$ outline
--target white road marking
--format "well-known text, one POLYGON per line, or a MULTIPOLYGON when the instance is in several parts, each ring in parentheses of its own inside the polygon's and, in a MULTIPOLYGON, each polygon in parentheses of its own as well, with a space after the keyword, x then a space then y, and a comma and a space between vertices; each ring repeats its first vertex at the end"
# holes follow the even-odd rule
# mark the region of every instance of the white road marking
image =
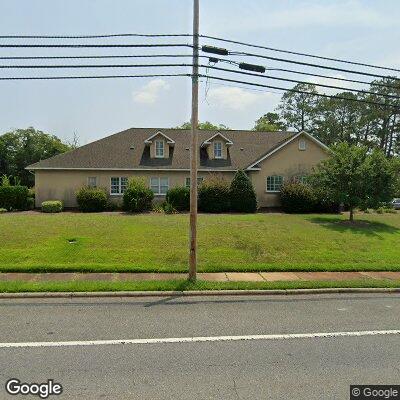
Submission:
POLYGON ((303 339, 322 338, 349 337, 374 336, 381 335, 400 335, 400 330, 375 330, 371 331, 330 332, 320 333, 305 333, 283 334, 257 335, 223 336, 197 337, 156 338, 140 339, 95 340, 83 341, 38 342, 0 343, 0 348, 17 348, 40 347, 61 347, 84 346, 119 345, 150 344, 181 343, 214 342, 234 341, 269 340, 303 339))

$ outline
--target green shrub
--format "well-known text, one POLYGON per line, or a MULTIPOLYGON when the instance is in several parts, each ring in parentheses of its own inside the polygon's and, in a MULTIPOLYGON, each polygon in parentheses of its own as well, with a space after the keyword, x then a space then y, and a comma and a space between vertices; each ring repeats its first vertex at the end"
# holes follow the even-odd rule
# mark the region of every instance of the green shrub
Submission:
POLYGON ((105 189, 101 188, 91 187, 85 186, 76 191, 76 196, 79 210, 86 212, 100 212, 105 211, 108 203, 107 199, 107 195, 105 189))
POLYGON ((6 213, 8 210, 4 208, 0 208, 0 215, 2 213, 6 213))
POLYGON ((28 196, 26 206, 26 210, 33 210, 35 207, 35 198, 29 197, 28 196))
POLYGON ((172 204, 168 202, 164 202, 162 205, 163 210, 165 214, 173 214, 177 211, 172 204))
POLYGON ((132 212, 140 212, 144 211, 151 210, 152 206, 152 202, 154 198, 154 194, 152 190, 147 186, 144 180, 136 178, 131 178, 128 183, 128 186, 124 193, 123 198, 123 207, 125 211, 132 212))
POLYGON ((7 185, 5 186, 0 186, 0 207, 9 210, 24 210, 27 208, 28 190, 27 186, 13 186, 7 185))
POLYGON ((224 180, 216 176, 207 179, 203 182, 199 189, 199 194, 198 198, 199 202, 199 210, 204 212, 217 213, 226 212, 230 210, 230 188, 228 183, 224 180))
POLYGON ((322 190, 315 188, 308 184, 299 182, 288 182, 281 186, 280 198, 283 210, 288 213, 338 213, 340 210, 340 205, 332 200, 327 193, 322 190))
POLYGON ((231 183, 230 188, 230 203, 232 211, 240 212, 254 213, 257 209, 257 199, 255 191, 251 181, 247 175, 243 170, 239 170, 235 175, 231 183))
POLYGON ((42 212, 47 213, 58 213, 62 211, 63 209, 63 205, 61 201, 57 200, 52 200, 54 201, 46 201, 42 202, 41 207, 42 212))
POLYGON ((280 195, 281 202, 283 211, 290 213, 304 213, 313 212, 315 208, 316 202, 316 198, 311 187, 309 185, 297 182, 287 182, 282 185, 280 195))
POLYGON ((31 198, 35 199, 35 189, 33 188, 29 188, 28 191, 28 197, 31 198))
POLYGON ((185 187, 176 187, 169 189, 166 195, 166 202, 172 206, 176 211, 186 211, 190 209, 190 189, 185 187))
POLYGON ((384 214, 385 213, 385 209, 384 207, 380 207, 376 209, 376 213, 380 214, 384 214))

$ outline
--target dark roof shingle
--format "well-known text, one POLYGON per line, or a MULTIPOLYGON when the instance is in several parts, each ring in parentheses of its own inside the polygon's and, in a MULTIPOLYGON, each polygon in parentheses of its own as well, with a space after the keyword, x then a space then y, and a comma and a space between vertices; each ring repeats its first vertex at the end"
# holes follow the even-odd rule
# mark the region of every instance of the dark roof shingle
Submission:
MULTIPOLYGON (((150 169, 190 169, 190 163, 190 130, 145 128, 131 128, 88 144, 71 151, 38 162, 27 167, 27 169, 45 169, 49 168, 66 169, 150 169), (164 160, 150 158, 144 141, 159 130, 175 141, 174 145, 169 158, 164 160)), ((292 132, 265 132, 234 130, 223 131, 223 135, 233 142, 229 149, 229 155, 228 160, 206 160, 202 157, 199 165, 200 169, 223 170, 231 170, 244 169, 256 161, 268 152, 296 134, 292 132), (213 161, 225 161, 220 163, 213 161)), ((218 131, 199 131, 199 147, 206 140, 218 131)))

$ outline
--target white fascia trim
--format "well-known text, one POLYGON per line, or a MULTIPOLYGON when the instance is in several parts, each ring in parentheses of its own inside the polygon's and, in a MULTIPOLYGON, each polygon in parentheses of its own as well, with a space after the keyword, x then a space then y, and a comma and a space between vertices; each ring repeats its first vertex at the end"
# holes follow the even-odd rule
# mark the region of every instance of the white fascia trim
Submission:
POLYGON ((221 137, 225 140, 225 144, 228 145, 233 145, 233 142, 225 136, 219 132, 218 132, 211 137, 204 141, 201 146, 202 148, 205 145, 209 145, 211 144, 211 140, 213 140, 216 136, 220 136, 221 137))
MULTIPOLYGON (((71 171, 69 170, 82 171, 156 171, 179 172, 179 171, 186 172, 191 170, 188 168, 183 169, 174 168, 176 169, 170 168, 171 169, 163 168, 73 168, 51 167, 39 167, 35 168, 29 168, 30 171, 41 170, 66 170, 71 171)), ((199 172, 237 172, 237 169, 198 169, 199 172)))
POLYGON ((272 155, 278 151, 282 148, 290 143, 300 136, 304 135, 321 147, 325 150, 328 151, 330 150, 329 147, 324 144, 305 131, 301 131, 296 134, 291 138, 286 141, 272 151, 268 153, 264 156, 253 163, 248 167, 247 166, 246 170, 255 170, 257 169, 253 169, 258 163, 264 160, 272 155))
POLYGON ((144 143, 148 144, 152 143, 152 139, 158 135, 162 135, 166 140, 167 138, 167 143, 170 144, 175 144, 175 141, 163 133, 164 132, 159 131, 157 132, 145 140, 144 143))

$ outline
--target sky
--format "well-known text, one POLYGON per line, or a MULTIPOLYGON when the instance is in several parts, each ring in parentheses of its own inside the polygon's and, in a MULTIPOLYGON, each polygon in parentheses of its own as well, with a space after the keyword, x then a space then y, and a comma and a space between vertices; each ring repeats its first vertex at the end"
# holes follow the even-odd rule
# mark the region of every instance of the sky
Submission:
MULTIPOLYGON (((257 44, 275 48, 303 52, 385 66, 400 68, 400 27, 400 1, 395 0, 200 0, 200 30, 202 34, 257 44)), ((186 77, 159 78, 45 81, 0 81, 0 134, 13 129, 31 126, 70 141, 75 133, 81 145, 131 127, 174 127, 190 119, 191 99, 190 79, 186 77)), ((85 35, 127 33, 192 33, 192 0, 0 0, 0 35, 85 35)), ((280 91, 255 90, 239 85, 202 79, 200 86, 200 120, 224 124, 233 129, 252 129, 255 120, 265 113, 274 110, 282 96, 280 91)), ((155 49, 20 49, 0 48, 0 56, 152 54, 189 54, 191 49, 183 47, 155 49)), ((80 70, 20 70, 0 69, 0 77, 19 76, 34 76, 169 73, 187 73, 191 70, 186 67, 167 68, 124 68, 80 70)), ((66 40, 0 39, 0 44, 111 43, 188 43, 190 38, 149 39, 145 38, 115 38, 117 39, 66 40)), ((29 61, 0 60, 0 65, 31 64, 115 63, 190 62, 189 59, 135 59, 29 61)), ((337 66, 348 67, 342 64, 309 59, 202 39, 201 43, 273 56, 337 66)), ((305 70, 293 64, 287 64, 249 57, 246 61, 272 67, 305 70)), ((334 83, 330 80, 275 73, 273 75, 324 83, 334 83)), ((263 79, 258 82, 290 88, 292 84, 263 79)), ((219 72, 218 76, 255 81, 245 76, 219 72)), ((331 71, 331 76, 363 78, 353 75, 331 71)), ((330 71, 312 70, 324 74, 330 71)), ((329 94, 334 91, 321 90, 329 94)))

